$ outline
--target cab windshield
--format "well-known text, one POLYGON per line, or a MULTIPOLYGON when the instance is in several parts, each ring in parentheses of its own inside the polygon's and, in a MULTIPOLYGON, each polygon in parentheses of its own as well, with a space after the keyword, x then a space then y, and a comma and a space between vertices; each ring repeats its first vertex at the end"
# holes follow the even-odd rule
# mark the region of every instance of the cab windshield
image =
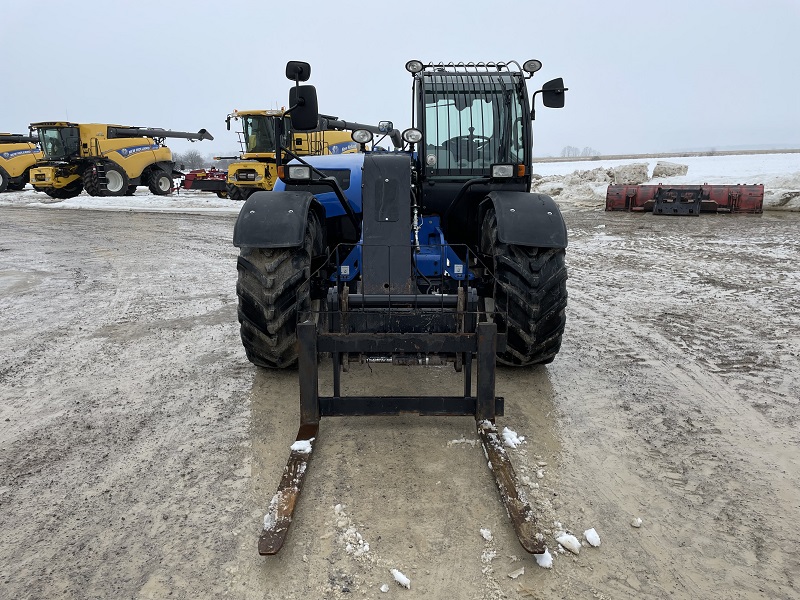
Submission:
POLYGON ((433 75, 425 80, 424 135, 426 147, 425 164, 431 175, 464 175, 475 176, 485 174, 491 165, 497 163, 527 163, 523 124, 524 114, 520 87, 510 74, 433 75))
POLYGON ((56 128, 43 128, 38 130, 41 149, 46 160, 64 160, 78 153, 79 149, 79 133, 77 127, 60 127, 56 128))
POLYGON ((245 148, 247 153, 272 153, 276 152, 275 134, 272 118, 262 115, 243 116, 243 131, 245 148))

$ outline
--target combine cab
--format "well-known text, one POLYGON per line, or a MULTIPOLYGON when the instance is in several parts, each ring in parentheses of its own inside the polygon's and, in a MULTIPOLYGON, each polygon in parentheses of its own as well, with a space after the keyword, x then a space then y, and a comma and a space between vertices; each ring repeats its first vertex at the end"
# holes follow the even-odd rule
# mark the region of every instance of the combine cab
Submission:
POLYGON ((762 213, 764 190, 764 185, 660 185, 609 185, 606 200, 606 211, 626 211, 649 212, 659 215, 681 215, 698 216, 701 212, 712 213, 762 213))

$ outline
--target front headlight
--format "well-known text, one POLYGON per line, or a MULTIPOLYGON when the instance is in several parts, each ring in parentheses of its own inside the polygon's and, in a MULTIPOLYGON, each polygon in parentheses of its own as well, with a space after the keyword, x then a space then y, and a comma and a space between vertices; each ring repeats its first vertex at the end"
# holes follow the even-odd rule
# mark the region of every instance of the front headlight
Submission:
POLYGON ((304 165, 288 165, 288 178, 292 180, 311 180, 311 167, 304 165))
POLYGON ((515 171, 514 165, 510 164, 496 164, 491 166, 491 177, 496 179, 503 178, 510 178, 514 177, 515 171))

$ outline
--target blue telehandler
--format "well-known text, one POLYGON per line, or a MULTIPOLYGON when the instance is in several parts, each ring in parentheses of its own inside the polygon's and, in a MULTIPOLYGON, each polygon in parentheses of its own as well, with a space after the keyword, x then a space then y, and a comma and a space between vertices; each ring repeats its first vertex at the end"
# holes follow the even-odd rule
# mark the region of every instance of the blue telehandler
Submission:
MULTIPOLYGON (((260 554, 276 554, 284 543, 313 450, 318 443, 322 416, 418 414, 429 415, 474 415, 480 439, 501 496, 522 546, 530 553, 543 553, 544 547, 532 509, 518 481, 495 424, 495 416, 503 416, 504 398, 495 396, 496 364, 518 367, 550 363, 559 351, 566 318, 566 226, 557 206, 551 197, 531 192, 533 102, 540 93, 545 107, 563 108, 566 89, 561 78, 551 80, 529 97, 527 82, 542 66, 538 60, 502 63, 429 63, 413 60, 405 64, 413 85, 413 126, 399 135, 390 121, 354 129, 351 136, 364 152, 349 155, 297 156, 287 149, 286 132, 280 132, 276 163, 280 180, 272 191, 252 193, 243 206, 234 228, 234 245, 239 248, 237 293, 241 339, 250 362, 265 368, 298 367, 300 383, 300 426, 278 489, 269 504, 259 542, 260 554), (410 365, 451 364, 464 375, 463 393, 451 396, 342 396, 340 380, 352 360, 410 365), (333 370, 332 396, 319 395, 318 366, 322 355, 329 355, 333 370), (383 150, 375 136, 392 138, 395 148, 383 150)), ((318 113, 316 88, 307 84, 311 69, 307 62, 289 61, 285 76, 296 83, 290 90, 288 111, 292 131, 312 131, 323 121, 336 119, 318 113)))

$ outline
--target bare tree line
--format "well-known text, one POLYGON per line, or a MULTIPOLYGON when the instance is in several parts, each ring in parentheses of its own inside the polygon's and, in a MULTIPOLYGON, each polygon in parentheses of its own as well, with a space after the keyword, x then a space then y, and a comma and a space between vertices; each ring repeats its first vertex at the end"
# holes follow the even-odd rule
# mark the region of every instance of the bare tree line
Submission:
POLYGON ((577 147, 571 146, 565 146, 561 152, 561 157, 589 157, 600 156, 600 152, 597 150, 587 146, 582 149, 582 150, 577 147))

